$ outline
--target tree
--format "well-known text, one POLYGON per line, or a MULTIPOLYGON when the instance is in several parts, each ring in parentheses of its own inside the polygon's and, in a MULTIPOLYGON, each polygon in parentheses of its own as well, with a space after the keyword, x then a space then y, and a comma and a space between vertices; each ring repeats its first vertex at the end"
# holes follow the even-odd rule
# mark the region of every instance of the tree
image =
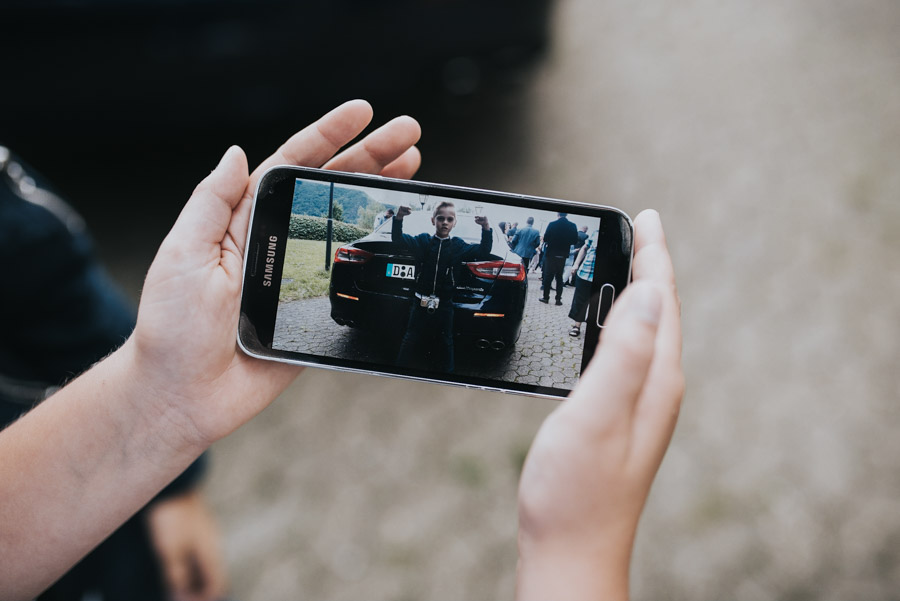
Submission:
POLYGON ((386 206, 379 202, 373 201, 368 204, 363 208, 358 211, 357 215, 356 224, 360 227, 367 229, 372 229, 377 216, 383 214, 386 210, 386 206))

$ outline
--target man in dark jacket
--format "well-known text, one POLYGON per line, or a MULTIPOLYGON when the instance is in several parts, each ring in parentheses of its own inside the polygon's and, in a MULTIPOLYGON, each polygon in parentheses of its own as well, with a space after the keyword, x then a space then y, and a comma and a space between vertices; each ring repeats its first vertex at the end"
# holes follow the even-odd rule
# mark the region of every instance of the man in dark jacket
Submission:
POLYGON ((445 201, 438 204, 433 213, 432 222, 435 227, 435 234, 422 233, 415 236, 402 233, 403 218, 412 212, 408 206, 399 207, 392 224, 392 241, 402 245, 412 254, 417 264, 416 278, 406 331, 398 355, 397 364, 403 366, 415 366, 417 357, 424 358, 426 367, 449 373, 454 370, 453 329, 453 314, 452 297, 455 290, 454 270, 461 262, 489 255, 492 247, 492 233, 486 216, 476 216, 474 221, 482 227, 481 244, 469 244, 457 237, 450 238, 450 233, 456 224, 455 205, 445 201), (431 343, 421 349, 423 342, 431 343))
POLYGON ((562 305, 563 275, 566 259, 569 255, 570 247, 578 242, 577 227, 567 219, 567 213, 558 213, 558 219, 547 226, 544 235, 544 242, 546 246, 546 256, 543 269, 543 298, 539 299, 542 303, 549 303, 550 289, 551 282, 555 279, 556 285, 556 305, 562 305))

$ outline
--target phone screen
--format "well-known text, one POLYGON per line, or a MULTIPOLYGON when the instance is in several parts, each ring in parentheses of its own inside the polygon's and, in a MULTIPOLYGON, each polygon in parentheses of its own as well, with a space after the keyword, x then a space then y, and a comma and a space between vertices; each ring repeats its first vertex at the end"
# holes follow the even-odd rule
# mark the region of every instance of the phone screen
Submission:
POLYGON ((272 214, 255 206, 245 281, 245 298, 254 276, 262 276, 261 312, 246 301, 242 322, 253 312, 254 326, 251 353, 282 359, 505 390, 560 396, 570 392, 592 353, 613 299, 628 281, 631 253, 631 222, 619 211, 586 205, 558 205, 551 201, 405 182, 316 173, 294 173, 273 185, 274 193, 261 186, 256 203, 269 202, 272 214))

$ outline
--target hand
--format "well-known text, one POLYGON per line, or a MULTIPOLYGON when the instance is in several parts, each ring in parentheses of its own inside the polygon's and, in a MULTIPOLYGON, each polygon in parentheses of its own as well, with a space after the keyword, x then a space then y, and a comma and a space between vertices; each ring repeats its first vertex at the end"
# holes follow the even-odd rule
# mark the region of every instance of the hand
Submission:
POLYGON ((401 219, 407 215, 411 214, 411 207, 404 205, 400 205, 396 213, 396 218, 401 219))
POLYGON ((418 123, 410 117, 398 117, 368 135, 360 142, 331 158, 339 149, 359 134, 371 120, 372 108, 365 102, 357 99, 340 106, 292 137, 248 176, 245 154, 237 147, 229 148, 214 171, 198 185, 152 263, 142 294, 136 328, 126 347, 142 386, 153 393, 155 408, 174 443, 203 448, 239 427, 268 405, 300 371, 299 367, 250 358, 237 349, 236 340, 242 278, 242 261, 254 191, 259 177, 269 167, 282 163, 379 174, 392 177, 410 177, 419 168, 420 156, 414 145, 421 135, 418 123))
POLYGON ((637 524, 652 483, 673 432, 684 388, 681 360, 680 308, 671 262, 657 212, 645 210, 635 220, 634 280, 614 306, 596 353, 573 393, 546 419, 536 437, 523 469, 519 492, 519 563, 518 596, 522 599, 625 599, 628 595, 628 569, 637 524))
POLYGON ((487 230, 490 228, 487 216, 481 215, 474 218, 475 222, 481 226, 483 230, 487 230))
POLYGON ((186 494, 152 503, 148 508, 147 519, 151 541, 156 552, 161 566, 169 598, 178 601, 216 601, 224 598, 227 590, 227 581, 219 534, 212 512, 198 490, 186 494))

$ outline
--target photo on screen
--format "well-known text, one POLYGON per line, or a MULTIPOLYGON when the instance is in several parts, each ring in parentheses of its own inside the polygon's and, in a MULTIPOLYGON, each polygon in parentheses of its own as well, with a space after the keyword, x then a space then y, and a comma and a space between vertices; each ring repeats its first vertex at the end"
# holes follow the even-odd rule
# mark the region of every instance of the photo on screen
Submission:
POLYGON ((562 217, 556 212, 404 192, 296 179, 272 348, 362 362, 377 368, 388 366, 570 390, 579 377, 583 352, 584 326, 590 294, 599 217, 570 214, 562 217))

